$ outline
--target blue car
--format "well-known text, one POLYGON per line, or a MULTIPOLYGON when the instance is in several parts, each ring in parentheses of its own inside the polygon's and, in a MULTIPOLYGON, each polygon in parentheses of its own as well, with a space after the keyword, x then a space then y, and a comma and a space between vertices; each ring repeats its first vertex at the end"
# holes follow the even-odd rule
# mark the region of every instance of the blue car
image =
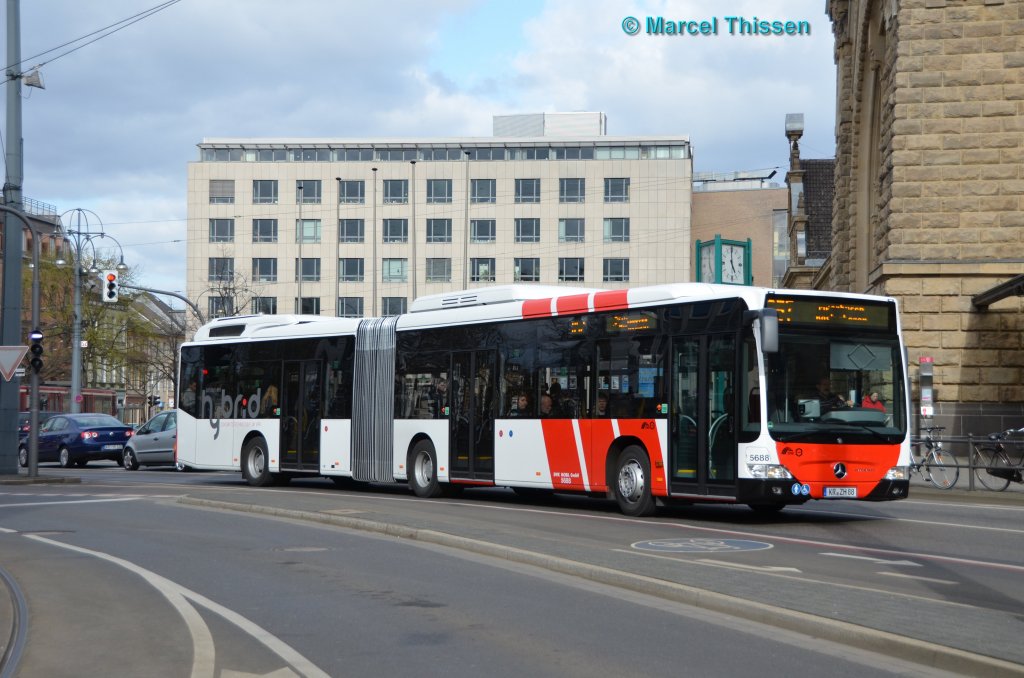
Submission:
MULTIPOLYGON (((123 451, 134 430, 110 415, 95 413, 61 414, 50 417, 40 427, 38 438, 38 462, 57 462, 63 467, 84 466, 91 460, 111 460, 123 465, 123 451)), ((27 440, 20 445, 19 459, 22 466, 27 466, 27 440)))

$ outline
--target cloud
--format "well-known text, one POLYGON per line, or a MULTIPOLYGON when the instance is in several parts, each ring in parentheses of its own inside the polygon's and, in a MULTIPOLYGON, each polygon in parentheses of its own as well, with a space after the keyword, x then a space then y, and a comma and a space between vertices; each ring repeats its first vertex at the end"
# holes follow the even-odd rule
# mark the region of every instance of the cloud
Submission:
MULTIPOLYGON (((802 112, 806 115, 805 155, 829 156, 834 145, 834 70, 830 27, 821 0, 731 0, 721 3, 687 1, 527 0, 513 5, 492 0, 387 0, 377 3, 259 0, 185 1, 43 67, 46 89, 24 91, 25 195, 58 206, 58 212, 81 206, 94 210, 125 247, 126 257, 152 288, 184 289, 185 237, 186 165, 198 158, 196 144, 206 137, 253 137, 488 136, 493 114, 597 109, 608 114, 610 134, 690 135, 698 170, 758 169, 786 163, 788 149, 782 132, 785 113, 802 112), (814 31, 810 38, 626 36, 620 25, 626 15, 681 19, 731 15, 810 20, 814 31)), ((66 0, 35 0, 22 4, 22 53, 26 58, 156 5, 153 0, 107 0, 101 4, 66 0)))

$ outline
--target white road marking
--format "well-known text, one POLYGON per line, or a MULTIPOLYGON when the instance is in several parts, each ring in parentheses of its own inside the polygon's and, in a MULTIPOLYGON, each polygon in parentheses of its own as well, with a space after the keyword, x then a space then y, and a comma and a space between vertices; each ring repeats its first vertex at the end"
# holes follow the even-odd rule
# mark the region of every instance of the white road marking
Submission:
POLYGON ((214 649, 209 630, 196 611, 181 599, 187 599, 217 614, 251 636, 303 675, 318 678, 329 678, 329 675, 278 638, 241 615, 201 595, 157 574, 128 561, 103 553, 57 541, 37 535, 24 535, 31 539, 105 560, 136 573, 160 591, 179 612, 185 620, 193 637, 195 649, 192 676, 214 676, 214 649))
POLYGON ((876 574, 914 580, 932 583, 951 585, 957 585, 959 582, 952 581, 919 576, 904 574, 906 573, 886 572, 879 572, 876 574))
POLYGON ((826 552, 822 552, 820 555, 832 557, 836 557, 852 559, 865 560, 873 563, 882 565, 905 566, 922 567, 922 565, 908 560, 890 560, 866 556, 861 556, 853 554, 826 552))
POLYGON ((26 507, 35 506, 58 505, 83 504, 88 503, 97 503, 120 502, 133 501, 144 498, 136 496, 126 497, 82 500, 56 501, 30 502, 6 504, 0 504, 0 508, 13 507, 26 507))
POLYGON ((774 573, 779 572, 798 573, 802 571, 797 568, 782 566, 761 566, 708 559, 696 559, 699 562, 726 567, 763 572, 774 573))

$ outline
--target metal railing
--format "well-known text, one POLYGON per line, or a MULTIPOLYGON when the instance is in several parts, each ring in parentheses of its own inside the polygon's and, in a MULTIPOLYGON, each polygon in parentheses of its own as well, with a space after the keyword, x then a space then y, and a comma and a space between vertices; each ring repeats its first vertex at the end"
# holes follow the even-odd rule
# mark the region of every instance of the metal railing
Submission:
POLYGON ((956 464, 946 464, 962 470, 966 468, 968 475, 968 491, 990 489, 986 487, 976 488, 977 472, 992 470, 1003 472, 1009 475, 1003 488, 1014 482, 1019 483, 1024 473, 1024 429, 1017 431, 1013 429, 992 434, 978 435, 971 433, 965 436, 948 436, 938 437, 912 436, 911 443, 917 450, 925 451, 927 441, 942 443, 945 456, 954 460, 956 464), (981 462, 979 451, 996 447, 1000 446, 1008 462, 994 466, 981 462), (960 462, 965 456, 962 450, 966 447, 966 464, 960 462))

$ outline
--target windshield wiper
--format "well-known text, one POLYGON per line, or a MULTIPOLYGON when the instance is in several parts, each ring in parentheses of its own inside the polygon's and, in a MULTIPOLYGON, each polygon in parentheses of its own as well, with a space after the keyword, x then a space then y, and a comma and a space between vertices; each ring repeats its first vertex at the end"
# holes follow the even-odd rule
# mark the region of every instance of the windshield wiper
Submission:
POLYGON ((837 426, 856 427, 864 430, 868 432, 878 439, 884 442, 891 442, 890 437, 894 434, 885 434, 880 432, 868 425, 858 422, 836 421, 834 422, 828 422, 829 429, 832 429, 837 426))

